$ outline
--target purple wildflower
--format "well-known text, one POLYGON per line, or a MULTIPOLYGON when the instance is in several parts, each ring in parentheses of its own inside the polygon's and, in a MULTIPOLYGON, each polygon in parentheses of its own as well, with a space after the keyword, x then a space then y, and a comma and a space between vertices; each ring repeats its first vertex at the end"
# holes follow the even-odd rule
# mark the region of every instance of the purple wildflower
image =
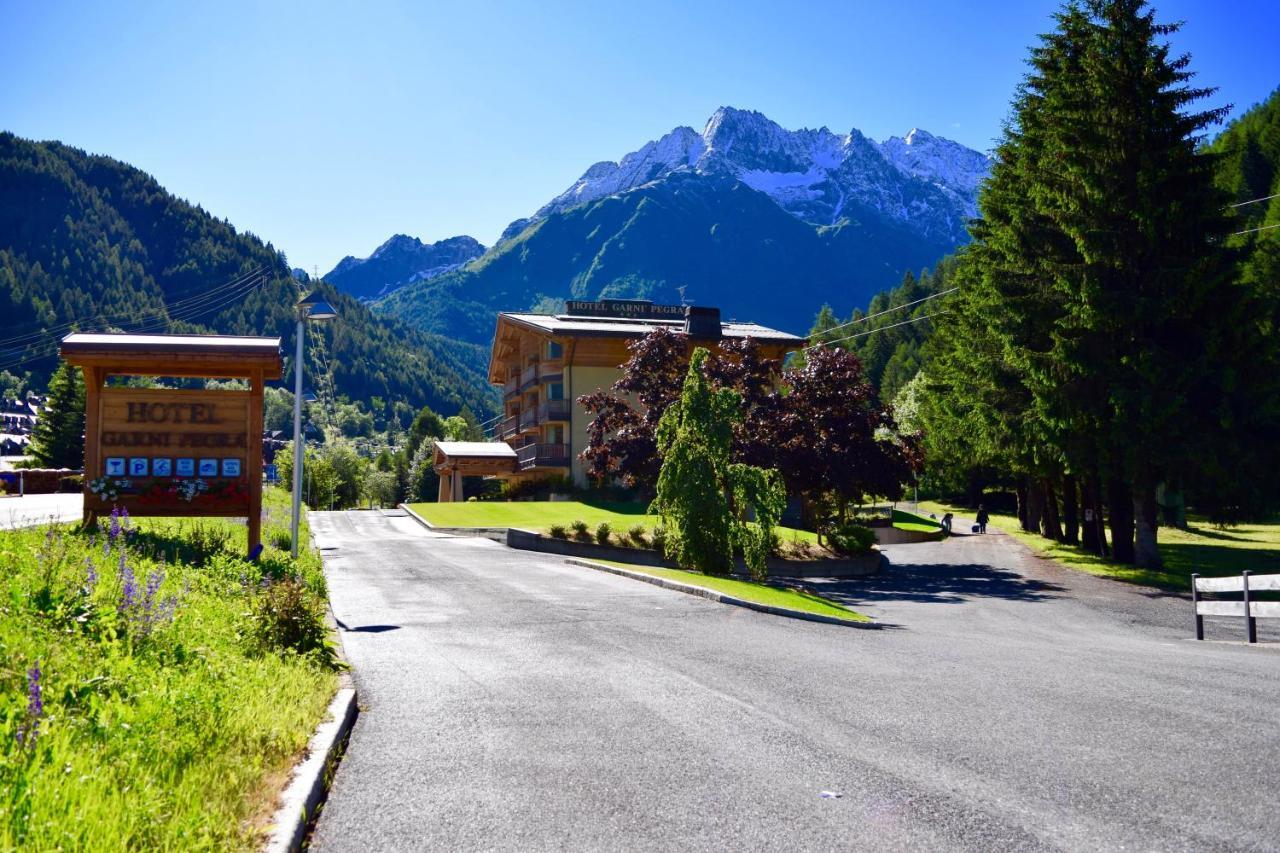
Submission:
POLYGON ((118 612, 125 613, 132 610, 136 606, 137 592, 137 584, 132 568, 127 565, 125 553, 120 554, 119 573, 122 586, 120 602, 118 606, 118 612))
POLYGON ((30 747, 34 745, 39 733, 40 720, 43 715, 43 706, 41 680, 42 674, 37 660, 32 668, 28 672, 28 696, 27 719, 19 726, 16 736, 19 745, 30 747))
POLYGON ((112 508, 111 517, 111 521, 108 533, 108 541, 113 544, 121 534, 121 521, 120 508, 116 506, 112 508))
POLYGON ((126 506, 121 509, 120 517, 124 531, 129 532, 131 529, 131 525, 130 516, 126 506))
POLYGON ((35 719, 43 715, 43 708, 41 682, 41 672, 38 659, 28 673, 28 714, 35 719))
POLYGON ((98 574, 96 566, 93 562, 91 557, 86 557, 85 561, 86 575, 86 587, 91 592, 95 589, 98 579, 98 574))

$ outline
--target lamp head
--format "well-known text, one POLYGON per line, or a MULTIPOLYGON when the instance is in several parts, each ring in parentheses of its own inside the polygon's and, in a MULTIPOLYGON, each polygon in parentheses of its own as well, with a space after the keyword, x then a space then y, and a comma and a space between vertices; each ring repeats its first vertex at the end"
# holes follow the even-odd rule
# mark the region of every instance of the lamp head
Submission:
POLYGON ((297 304, 302 317, 307 319, 321 321, 330 320, 337 317, 337 312, 326 300, 312 292, 297 304))

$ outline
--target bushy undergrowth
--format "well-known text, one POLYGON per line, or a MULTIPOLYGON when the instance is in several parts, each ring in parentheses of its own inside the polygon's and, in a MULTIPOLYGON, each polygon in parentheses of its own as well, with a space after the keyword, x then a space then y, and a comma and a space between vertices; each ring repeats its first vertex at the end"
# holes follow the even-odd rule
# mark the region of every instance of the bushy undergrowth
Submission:
MULTIPOLYGON (((317 555, 307 552, 297 562, 270 546, 256 564, 243 559, 244 523, 231 520, 147 520, 105 522, 96 534, 65 526, 0 533, 0 747, 0 850, 237 849, 256 845, 253 817, 265 804, 264 777, 288 765, 305 745, 333 692, 335 674, 323 622, 324 583, 317 555)), ((265 540, 278 541, 279 522, 288 518, 286 499, 274 494, 268 503, 265 540)))
POLYGON ((869 553, 876 540, 875 534, 872 529, 855 523, 848 522, 837 526, 828 531, 827 539, 831 549, 838 554, 853 555, 869 553))

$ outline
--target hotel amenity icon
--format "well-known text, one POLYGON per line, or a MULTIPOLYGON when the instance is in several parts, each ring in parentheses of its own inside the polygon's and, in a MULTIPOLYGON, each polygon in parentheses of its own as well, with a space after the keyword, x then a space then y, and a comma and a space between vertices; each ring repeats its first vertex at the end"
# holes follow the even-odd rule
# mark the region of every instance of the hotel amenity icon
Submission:
POLYGON ((126 469, 124 457, 108 457, 105 461, 105 475, 109 477, 124 477, 126 469))
POLYGON ((191 477, 195 475, 195 460, 192 458, 180 458, 176 460, 176 475, 180 477, 191 477))
POLYGON ((148 475, 149 467, 149 460, 145 457, 135 457, 129 459, 129 475, 132 477, 144 477, 148 475))
POLYGON ((238 477, 241 472, 241 460, 238 458, 224 458, 221 464, 222 476, 227 477, 238 477))
POLYGON ((168 458, 153 458, 151 463, 152 475, 158 477, 169 477, 172 473, 172 460, 168 458))
POLYGON ((211 458, 205 458, 199 460, 198 472, 200 477, 217 477, 219 468, 218 464, 219 460, 211 458))

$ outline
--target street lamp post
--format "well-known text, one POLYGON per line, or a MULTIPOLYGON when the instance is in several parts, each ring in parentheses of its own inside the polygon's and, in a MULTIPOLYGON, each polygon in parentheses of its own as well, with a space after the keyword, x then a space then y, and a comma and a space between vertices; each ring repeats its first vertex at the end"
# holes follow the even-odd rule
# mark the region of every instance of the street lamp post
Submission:
POLYGON ((338 313, 323 299, 310 294, 297 304, 296 351, 295 366, 295 395, 293 442, 293 485, 291 531, 291 555, 296 558, 299 552, 299 533, 304 450, 301 415, 302 409, 305 321, 325 321, 334 319, 338 313))

